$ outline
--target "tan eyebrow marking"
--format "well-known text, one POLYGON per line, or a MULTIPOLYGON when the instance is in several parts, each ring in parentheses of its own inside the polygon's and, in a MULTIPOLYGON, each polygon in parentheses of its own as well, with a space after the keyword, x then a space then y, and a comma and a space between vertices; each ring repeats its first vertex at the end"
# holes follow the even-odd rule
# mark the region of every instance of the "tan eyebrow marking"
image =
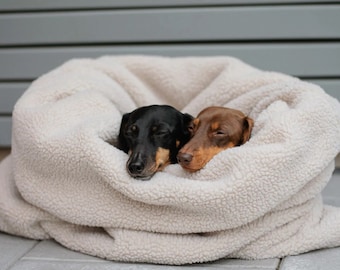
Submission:
POLYGON ((219 127, 219 123, 217 122, 213 122, 211 125, 211 129, 213 130, 217 130, 219 127))

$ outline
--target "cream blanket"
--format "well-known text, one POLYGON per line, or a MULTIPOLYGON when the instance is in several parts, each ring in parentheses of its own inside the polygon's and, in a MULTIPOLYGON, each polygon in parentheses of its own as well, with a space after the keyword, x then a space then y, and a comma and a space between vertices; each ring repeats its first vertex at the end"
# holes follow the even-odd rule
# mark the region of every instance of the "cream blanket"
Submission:
POLYGON ((317 86, 282 74, 258 70, 236 59, 228 57, 194 58, 170 58, 134 56, 108 57, 72 60, 36 80, 16 104, 13 116, 12 154, 0 164, 0 230, 36 239, 52 238, 68 248, 112 260, 174 264, 204 262, 226 257, 255 259, 286 256, 320 248, 340 246, 340 209, 323 205, 320 193, 332 175, 335 157, 340 150, 340 107, 337 101, 326 94, 317 86), (203 170, 193 174, 183 171, 179 165, 171 165, 148 181, 140 181, 130 178, 125 168, 127 155, 111 145, 117 136, 122 114, 146 104, 169 104, 184 112, 195 115, 203 108, 214 104, 240 109, 256 121, 251 138, 245 145, 224 151, 213 158, 203 170))

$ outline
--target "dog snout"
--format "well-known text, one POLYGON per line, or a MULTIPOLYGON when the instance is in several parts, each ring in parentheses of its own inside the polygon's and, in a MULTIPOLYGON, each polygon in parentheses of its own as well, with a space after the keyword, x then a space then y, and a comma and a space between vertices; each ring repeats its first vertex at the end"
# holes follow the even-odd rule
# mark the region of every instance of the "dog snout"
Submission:
POLYGON ((145 167, 143 162, 139 160, 132 162, 128 165, 128 169, 131 174, 136 175, 141 174, 143 172, 144 168, 145 167))
POLYGON ((143 157, 141 153, 137 152, 138 153, 132 154, 132 155, 129 161, 128 160, 127 168, 130 174, 134 176, 138 176, 141 175, 145 168, 145 165, 143 157))
POLYGON ((187 165, 192 161, 193 155, 189 153, 181 152, 179 152, 177 156, 177 159, 180 164, 184 164, 187 165))

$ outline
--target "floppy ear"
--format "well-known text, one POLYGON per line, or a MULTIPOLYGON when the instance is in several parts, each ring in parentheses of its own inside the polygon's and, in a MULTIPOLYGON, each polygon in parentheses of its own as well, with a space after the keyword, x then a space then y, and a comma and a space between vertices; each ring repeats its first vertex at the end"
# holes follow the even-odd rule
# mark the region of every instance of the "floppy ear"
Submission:
POLYGON ((191 122, 194 118, 194 117, 187 113, 183 113, 185 114, 182 114, 182 129, 184 136, 183 140, 184 140, 181 144, 182 146, 188 142, 191 136, 191 134, 189 130, 189 126, 191 122))
POLYGON ((246 117, 244 120, 243 128, 243 132, 242 137, 241 144, 243 144, 249 140, 251 135, 251 133, 254 123, 253 119, 246 117))
POLYGON ((127 113, 123 115, 120 127, 119 136, 118 134, 118 139, 117 148, 125 152, 126 153, 128 153, 129 149, 124 133, 125 127, 127 123, 130 116, 130 113, 127 113))

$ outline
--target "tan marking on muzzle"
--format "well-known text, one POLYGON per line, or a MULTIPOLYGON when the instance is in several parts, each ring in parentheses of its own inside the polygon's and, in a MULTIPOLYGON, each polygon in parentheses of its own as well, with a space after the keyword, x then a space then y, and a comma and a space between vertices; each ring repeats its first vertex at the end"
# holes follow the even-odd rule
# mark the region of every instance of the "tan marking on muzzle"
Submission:
POLYGON ((190 164, 184 165, 181 164, 183 168, 191 172, 194 172, 199 170, 203 168, 215 155, 224 150, 235 146, 235 144, 231 142, 229 142, 226 146, 222 148, 214 146, 215 147, 201 148, 200 148, 194 151, 192 160, 190 164))
POLYGON ((157 171, 159 171, 163 170, 166 165, 170 164, 170 150, 159 147, 157 150, 155 158, 156 168, 157 171))

